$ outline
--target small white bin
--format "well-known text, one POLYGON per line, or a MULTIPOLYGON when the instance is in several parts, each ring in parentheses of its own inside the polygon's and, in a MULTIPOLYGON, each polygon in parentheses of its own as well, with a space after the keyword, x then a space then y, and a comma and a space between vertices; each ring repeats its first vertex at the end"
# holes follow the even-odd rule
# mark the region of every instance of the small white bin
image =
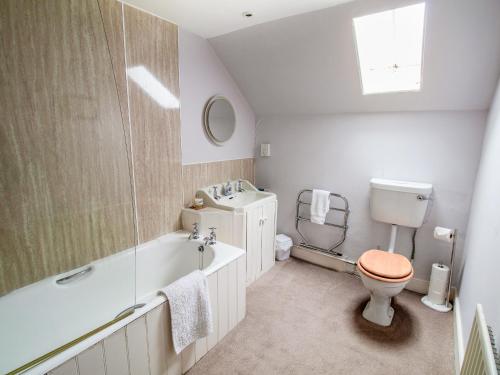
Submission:
POLYGON ((293 243, 291 238, 283 234, 278 234, 276 237, 275 255, 276 259, 276 260, 281 261, 288 259, 290 255, 290 252, 292 245, 293 247, 293 243))

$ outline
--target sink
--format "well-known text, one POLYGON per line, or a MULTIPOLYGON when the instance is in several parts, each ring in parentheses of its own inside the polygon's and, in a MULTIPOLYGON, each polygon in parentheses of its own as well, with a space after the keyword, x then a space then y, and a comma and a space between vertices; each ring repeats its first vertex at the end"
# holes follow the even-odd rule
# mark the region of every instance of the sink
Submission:
MULTIPOLYGON (((219 191, 220 198, 218 199, 214 199, 213 194, 213 186, 201 189, 197 192, 197 196, 203 198, 205 205, 218 208, 225 210, 244 210, 267 199, 277 199, 274 193, 260 191, 248 181, 242 180, 241 184, 244 190, 241 192, 235 192, 229 196, 225 196, 220 193, 223 189, 224 184, 216 184, 218 193, 219 191)), ((230 181, 234 191, 236 185, 236 181, 230 181)))
POLYGON ((218 205, 230 207, 234 209, 244 207, 263 199, 267 198, 274 194, 262 192, 248 191, 243 192, 238 192, 228 197, 223 197, 219 199, 217 203, 218 205))

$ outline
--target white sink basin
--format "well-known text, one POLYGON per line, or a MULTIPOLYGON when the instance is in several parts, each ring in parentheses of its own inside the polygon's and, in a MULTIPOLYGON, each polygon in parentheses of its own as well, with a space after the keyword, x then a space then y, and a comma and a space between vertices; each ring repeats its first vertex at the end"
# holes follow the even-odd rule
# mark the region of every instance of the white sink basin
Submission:
POLYGON ((243 192, 238 192, 228 197, 223 196, 217 201, 218 205, 222 206, 226 206, 233 209, 240 208, 244 207, 263 199, 268 198, 274 194, 270 193, 250 191, 243 192))
POLYGON ((217 185, 217 187, 219 198, 215 200, 213 192, 213 187, 204 188, 198 191, 197 195, 204 198, 205 205, 226 210, 236 210, 245 209, 266 199, 275 199, 275 194, 274 193, 259 191, 247 181, 243 181, 242 184, 244 191, 240 192, 235 192, 228 196, 219 193, 223 190, 223 184, 217 185))

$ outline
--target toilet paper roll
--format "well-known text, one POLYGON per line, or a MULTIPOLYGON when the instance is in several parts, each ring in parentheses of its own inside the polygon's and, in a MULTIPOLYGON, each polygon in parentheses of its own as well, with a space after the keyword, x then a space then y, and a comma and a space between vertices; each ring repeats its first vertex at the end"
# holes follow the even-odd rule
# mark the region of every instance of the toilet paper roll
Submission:
POLYGON ((452 229, 437 226, 434 230, 434 238, 438 240, 450 243, 453 241, 454 230, 452 229))
POLYGON ((448 266, 436 263, 435 262, 432 266, 431 276, 430 281, 428 295, 430 301, 435 304, 439 305, 443 305, 445 302, 448 289, 448 284, 450 269, 448 266))

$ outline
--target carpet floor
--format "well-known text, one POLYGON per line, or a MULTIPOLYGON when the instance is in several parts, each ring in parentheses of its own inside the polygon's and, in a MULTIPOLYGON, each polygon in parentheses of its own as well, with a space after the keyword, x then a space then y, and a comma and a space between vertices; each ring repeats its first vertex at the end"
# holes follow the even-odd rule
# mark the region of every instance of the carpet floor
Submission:
POLYGON ((453 326, 452 313, 443 314, 429 309, 420 302, 420 295, 405 291, 394 299, 395 316, 390 327, 382 328, 363 319, 361 314, 369 295, 358 278, 349 274, 336 272, 294 259, 279 263, 247 289, 247 315, 245 319, 189 371, 189 375, 204 374, 333 374, 422 375, 453 374, 453 326))

